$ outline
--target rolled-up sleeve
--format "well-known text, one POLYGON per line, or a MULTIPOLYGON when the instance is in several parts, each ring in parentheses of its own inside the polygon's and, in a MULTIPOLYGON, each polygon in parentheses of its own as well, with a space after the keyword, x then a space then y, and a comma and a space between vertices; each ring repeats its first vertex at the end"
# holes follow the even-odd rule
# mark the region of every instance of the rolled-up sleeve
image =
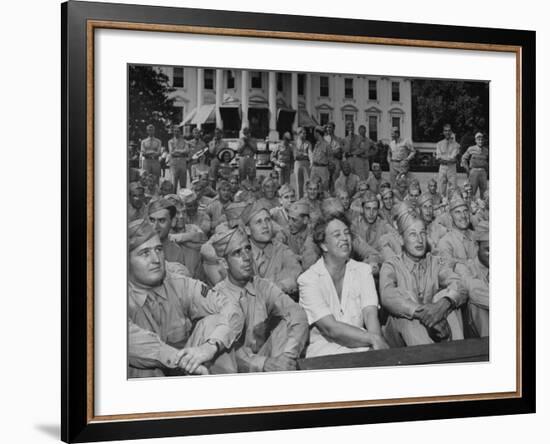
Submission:
POLYGON ((128 357, 130 366, 139 369, 164 368, 175 368, 178 366, 179 358, 178 354, 179 350, 170 346, 161 340, 157 334, 151 331, 141 328, 130 320, 128 320, 129 336, 128 357))
POLYGON ((321 286, 320 284, 321 280, 319 275, 313 272, 306 272, 299 277, 298 282, 300 296, 299 301, 306 314, 308 323, 312 325, 322 318, 332 314, 329 306, 323 299, 321 286))
POLYGON ((361 266, 357 270, 355 274, 355 278, 359 283, 360 293, 361 307, 362 309, 369 306, 373 306, 378 307, 379 303, 378 296, 375 285, 371 267, 367 264, 360 264, 361 266))

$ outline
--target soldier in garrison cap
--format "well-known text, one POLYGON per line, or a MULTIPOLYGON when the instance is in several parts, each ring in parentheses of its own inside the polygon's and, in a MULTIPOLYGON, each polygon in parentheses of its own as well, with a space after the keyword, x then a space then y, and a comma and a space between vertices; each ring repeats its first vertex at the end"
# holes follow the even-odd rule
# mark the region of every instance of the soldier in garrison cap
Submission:
POLYGON ((478 247, 474 239, 473 232, 470 228, 470 210, 467 204, 459 193, 455 193, 451 199, 449 205, 449 211, 452 222, 449 232, 440 239, 437 246, 438 253, 445 258, 455 261, 465 261, 476 258, 478 251, 478 247))
POLYGON ((353 247, 354 251, 361 259, 370 264, 375 276, 379 270, 379 265, 383 262, 381 237, 385 234, 389 233, 392 229, 382 218, 378 217, 380 203, 379 202, 377 196, 368 191, 363 197, 362 202, 362 214, 353 221, 351 227, 351 231, 353 235, 353 247))
POLYGON ((451 265, 445 260, 432 254, 427 251, 427 236, 424 222, 412 211, 400 211, 397 217, 397 226, 402 239, 402 252, 387 259, 381 267, 380 276, 380 286, 381 304, 390 314, 384 329, 384 335, 392 347, 398 347, 425 344, 450 340, 458 340, 464 338, 460 308, 467 300, 467 292, 459 275, 454 272, 451 265))
POLYGON ((427 240, 430 251, 434 254, 436 254, 438 241, 449 231, 434 218, 433 198, 431 193, 427 192, 421 195, 416 201, 417 211, 420 217, 425 222, 427 233, 427 240))
POLYGON ((280 187, 278 192, 279 198, 281 205, 270 210, 270 213, 274 222, 275 222, 284 230, 288 230, 288 226, 289 222, 288 213, 289 208, 296 200, 296 194, 293 188, 290 185, 286 184, 280 187))
POLYGON ((466 263, 457 263, 455 270, 463 279, 463 283, 468 289, 469 298, 467 305, 467 312, 464 317, 464 321, 468 323, 470 330, 475 337, 482 337, 489 336, 489 226, 488 221, 481 221, 474 232, 474 237, 478 243, 478 254, 476 258, 468 260, 466 263))
POLYGON ((313 225, 317 219, 321 217, 321 210, 322 192, 320 179, 316 179, 312 177, 306 184, 306 195, 299 201, 305 202, 309 205, 310 211, 310 221, 313 225))
POLYGON ((183 205, 187 221, 187 223, 198 226, 206 236, 209 236, 212 226, 211 220, 204 210, 199 210, 199 203, 197 195, 193 191, 186 189, 179 189, 178 195, 183 205))
POLYGON ((197 248, 193 248, 185 244, 186 239, 180 244, 173 241, 169 235, 172 229, 175 228, 177 210, 175 205, 167 199, 162 198, 150 203, 147 209, 147 220, 158 234, 163 245, 164 255, 167 261, 179 263, 186 267, 190 276, 199 278, 201 269, 200 258, 199 252, 197 248))
POLYGON ((270 214, 266 207, 257 201, 249 204, 247 208, 242 212, 241 218, 247 233, 250 237, 252 247, 253 263, 255 273, 259 276, 267 279, 273 282, 288 294, 294 294, 297 290, 297 285, 296 280, 302 269, 296 255, 285 245, 276 239, 270 214))
POLYGON ((145 213, 145 202, 144 187, 138 182, 131 182, 129 185, 128 215, 128 220, 130 221, 143 218, 145 213))
POLYGON ((396 178, 395 183, 395 187, 393 188, 394 198, 401 201, 404 200, 408 193, 409 181, 405 174, 399 174, 396 178))
POLYGON ((240 305, 242 311, 245 315, 244 328, 234 348, 239 372, 253 372, 284 371, 296 369, 296 361, 302 352, 308 338, 308 327, 305 314, 301 307, 271 281, 262 278, 255 273, 252 247, 247 234, 238 227, 215 235, 211 241, 215 252, 225 269, 226 278, 216 285, 215 289, 240 305))
POLYGON ((483 197, 487 189, 487 185, 489 166, 489 148, 485 144, 485 137, 483 133, 479 132, 475 134, 475 145, 469 147, 462 157, 461 164, 466 170, 468 174, 469 181, 472 186, 472 197, 476 195, 478 188, 480 192, 480 197, 483 197))
POLYGON ((310 208, 306 202, 294 202, 289 209, 289 218, 287 244, 292 251, 296 254, 304 270, 306 270, 317 261, 321 253, 318 247, 313 240, 311 233, 309 222, 310 222, 309 215, 310 208))
POLYGON ((129 258, 128 302, 129 345, 128 362, 128 378, 217 373, 234 373, 237 369, 235 359, 229 351, 243 329, 244 319, 240 306, 224 294, 211 290, 201 282, 167 270, 162 243, 158 234, 147 221, 135 221, 130 224, 128 232, 129 258))
POLYGON ((225 209, 232 201, 232 196, 231 187, 228 181, 224 180, 220 180, 217 185, 217 195, 206 208, 205 212, 210 218, 213 227, 215 227, 222 223, 226 221, 225 216, 225 209))
POLYGON ((349 193, 345 190, 336 188, 335 195, 342 205, 344 210, 345 215, 349 221, 352 221, 359 213, 351 208, 351 197, 349 193))

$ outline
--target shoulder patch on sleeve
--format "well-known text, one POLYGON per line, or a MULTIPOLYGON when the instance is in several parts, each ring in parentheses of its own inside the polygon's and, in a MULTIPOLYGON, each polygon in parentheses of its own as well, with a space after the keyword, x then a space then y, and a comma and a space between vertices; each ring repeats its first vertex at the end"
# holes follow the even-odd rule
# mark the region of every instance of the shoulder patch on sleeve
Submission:
POLYGON ((208 293, 210 290, 210 289, 207 285, 203 283, 201 287, 201 294, 203 298, 207 297, 208 293))

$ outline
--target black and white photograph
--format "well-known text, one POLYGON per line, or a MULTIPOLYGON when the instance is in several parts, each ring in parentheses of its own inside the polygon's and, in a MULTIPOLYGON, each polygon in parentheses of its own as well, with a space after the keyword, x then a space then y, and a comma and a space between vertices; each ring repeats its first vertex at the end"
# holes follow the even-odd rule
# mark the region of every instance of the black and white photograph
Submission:
POLYGON ((134 63, 127 66, 128 244, 128 378, 321 370, 406 365, 430 365, 489 361, 490 313, 489 271, 489 145, 489 81, 400 77, 394 75, 268 71, 220 67, 172 66, 134 63))

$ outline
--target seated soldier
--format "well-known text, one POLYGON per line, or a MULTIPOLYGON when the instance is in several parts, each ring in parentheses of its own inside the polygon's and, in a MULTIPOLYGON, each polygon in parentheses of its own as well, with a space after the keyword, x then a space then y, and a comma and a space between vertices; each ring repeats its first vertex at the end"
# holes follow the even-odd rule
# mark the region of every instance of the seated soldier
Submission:
POLYGON ((308 337, 308 329, 306 317, 301 307, 271 282, 255 275, 252 254, 252 248, 247 234, 238 226, 225 232, 216 233, 211 240, 214 249, 225 269, 227 277, 215 286, 215 290, 229 297, 234 303, 238 303, 245 314, 244 328, 234 348, 239 372, 285 371, 296 369, 296 361, 302 352, 308 337))
POLYGON ((407 194, 409 185, 407 177, 407 175, 402 173, 397 176, 396 181, 396 186, 394 190, 393 188, 394 199, 401 201, 404 200, 407 194))
POLYGON ((306 193, 304 197, 300 201, 308 204, 310 209, 310 218, 311 224, 314 224, 317 219, 321 217, 321 205, 322 197, 321 182, 319 178, 315 179, 311 179, 306 182, 306 193))
POLYGON ((201 259, 199 249, 195 245, 191 246, 185 241, 191 241, 202 242, 204 234, 197 232, 189 236, 190 238, 179 239, 181 243, 175 242, 169 235, 171 231, 176 225, 176 219, 177 209, 175 204, 166 198, 161 198, 149 204, 147 220, 158 234, 163 245, 164 253, 166 260, 170 262, 176 262, 185 266, 191 277, 197 278, 201 277, 201 259))
POLYGON ((436 254, 437 245, 440 239, 449 231, 442 225, 434 219, 433 202, 433 197, 431 193, 427 192, 422 194, 416 201, 418 215, 425 223, 427 231, 427 240, 430 251, 434 254, 436 254))
POLYGON ((320 256, 320 251, 314 242, 310 232, 309 221, 309 205, 304 202, 294 202, 289 209, 289 222, 286 243, 292 252, 296 254, 302 266, 302 270, 306 270, 317 261, 320 256))
POLYGON ((131 182, 129 185, 128 215, 128 220, 131 221, 138 219, 143 219, 145 212, 145 202, 144 187, 138 182, 131 182))
POLYGON ((394 204, 394 199, 393 192, 391 188, 383 188, 381 190, 380 197, 381 203, 379 211, 379 217, 380 217, 389 224, 393 226, 392 211, 394 204))
POLYGON ((212 226, 210 218, 203 210, 199 210, 199 205, 197 195, 193 191, 186 189, 180 189, 178 192, 178 196, 183 205, 187 222, 188 223, 198 226, 205 234, 208 238, 212 226))
POLYGON ((421 190, 419 184, 416 182, 411 181, 409 185, 407 195, 406 195, 404 200, 405 200, 415 205, 419 196, 421 195, 421 190))
POLYGON ((474 337, 484 337, 489 336, 489 227, 488 222, 483 221, 479 224, 474 234, 475 238, 479 244, 478 253, 477 257, 464 263, 457 263, 455 270, 459 275, 463 277, 463 283, 468 289, 469 297, 467 305, 468 314, 464 320, 469 322, 469 327, 474 337))
POLYGON ((242 223, 244 224, 246 233, 249 235, 252 247, 253 263, 255 273, 260 277, 270 280, 278 286, 287 294, 294 294, 297 290, 297 278, 302 271, 302 269, 297 257, 288 247, 276 239, 270 214, 266 208, 259 201, 250 204, 246 207, 241 215, 242 223))
POLYGON ((342 160, 340 164, 341 169, 339 177, 335 181, 334 189, 341 189, 346 190, 352 197, 356 193, 358 185, 360 181, 360 177, 352 172, 352 167, 349 160, 342 160))
POLYGON ((350 205, 351 213, 355 216, 361 215, 363 211, 362 208, 362 201, 363 197, 369 190, 367 180, 359 181, 357 192, 351 197, 351 203, 350 205))
POLYGON ((238 170, 234 170, 230 176, 229 180, 228 180, 230 184, 231 190, 233 196, 233 198, 238 191, 239 191, 240 187, 240 181, 238 173, 238 170))
POLYGON ((273 179, 267 178, 262 182, 262 186, 263 196, 259 199, 260 203, 266 207, 269 211, 280 206, 280 201, 277 195, 278 185, 273 179))
POLYGON ((231 202, 232 197, 231 188, 229 182, 225 180, 218 181, 217 188, 218 192, 217 195, 205 209, 206 214, 209 216, 213 227, 215 227, 224 222, 225 222, 225 217, 224 213, 225 209, 231 202))
POLYGON ((369 175, 367 179, 367 183, 369 187, 369 190, 375 194, 380 194, 380 186, 383 181, 382 176, 382 172, 381 167, 379 163, 373 163, 371 167, 372 174, 369 175))
POLYGON ((288 216, 288 210, 291 204, 295 202, 296 196, 294 189, 290 185, 286 184, 280 187, 278 192, 280 200, 281 205, 270 210, 270 213, 274 222, 275 222, 284 230, 288 230, 289 217, 288 216))
POLYGON ((350 259, 352 248, 351 234, 347 220, 339 216, 320 219, 312 230, 315 242, 322 252, 322 256, 318 261, 299 277, 300 304, 305 310, 311 330, 310 343, 306 351, 306 357, 336 354, 388 348, 386 341, 382 338, 378 315, 378 298, 370 265, 350 259))
POLYGON ((467 299, 467 290, 462 286, 460 276, 453 271, 449 263, 442 258, 434 256, 427 252, 426 228, 424 222, 412 211, 403 211, 398 214, 397 224, 402 240, 403 249, 401 253, 386 260, 382 266, 380 273, 380 286, 381 304, 390 314, 384 329, 384 334, 390 345, 398 347, 425 344, 447 340, 464 339, 461 314, 459 308, 467 299))
POLYGON ((434 208, 436 208, 440 206, 442 202, 443 196, 439 193, 437 191, 437 181, 435 178, 431 178, 428 183, 428 192, 430 193, 432 197, 432 201, 434 208))
POLYGON ((392 227, 386 222, 382 218, 378 217, 379 206, 379 202, 377 198, 373 193, 366 192, 362 200, 362 205, 363 213, 352 222, 351 229, 353 236, 353 249, 360 259, 370 264, 374 275, 378 274, 380 264, 383 262, 383 258, 382 251, 383 247, 382 236, 392 231, 392 227))
POLYGON ((164 197, 166 196, 174 193, 174 187, 171 181, 167 180, 163 180, 160 186, 159 191, 159 197, 164 197))
POLYGON ((462 198, 459 193, 455 193, 452 198, 449 205, 450 216, 452 223, 450 229, 439 241, 437 245, 438 254, 450 260, 457 261, 465 261, 477 258, 477 245, 473 238, 473 231, 469 229, 470 225, 470 210, 467 204, 462 198))
POLYGON ((342 205, 345 216, 347 217, 349 221, 353 220, 358 214, 354 212, 351 208, 351 199, 349 193, 345 190, 337 188, 335 191, 335 195, 342 205))
POLYGON ((145 178, 145 201, 147 204, 152 200, 156 200, 159 196, 158 177, 150 173, 146 173, 145 178))
POLYGON ((234 373, 237 369, 234 356, 227 352, 241 333, 244 323, 244 317, 238 304, 225 295, 211 290, 201 282, 167 271, 164 253, 161 240, 151 225, 143 221, 134 221, 129 224, 128 238, 129 257, 128 306, 129 340, 128 355, 128 378, 193 374, 222 373, 234 373))

